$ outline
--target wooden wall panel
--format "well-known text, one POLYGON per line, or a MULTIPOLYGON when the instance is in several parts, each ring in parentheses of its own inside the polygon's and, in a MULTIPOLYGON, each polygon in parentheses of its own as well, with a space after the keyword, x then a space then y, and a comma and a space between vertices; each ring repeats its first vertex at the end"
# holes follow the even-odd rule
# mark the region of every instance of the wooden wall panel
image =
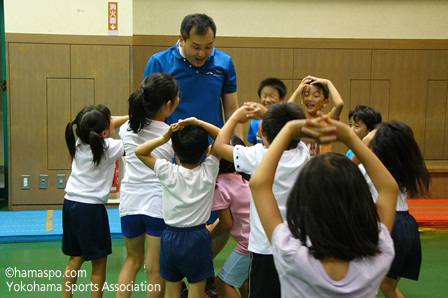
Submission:
POLYGON ((447 80, 448 72, 448 51, 440 50, 374 50, 372 58, 372 79, 390 80, 390 101, 389 120, 400 120, 406 123, 413 129, 416 140, 421 148, 425 148, 425 123, 427 94, 427 80, 447 80))
MULTIPOLYGON (((349 104, 345 105, 345 109, 347 109, 347 112, 354 109, 357 105, 363 105, 370 106, 370 93, 371 81, 369 80, 351 80, 349 103, 349 104)), ((349 120, 347 119, 349 118, 345 119, 344 118, 344 122, 349 120)))
POLYGON ((64 122, 66 124, 72 120, 70 113, 70 79, 47 79, 47 110, 48 116, 47 120, 48 134, 48 170, 56 170, 61 169, 70 170, 70 160, 68 157, 67 148, 65 140, 65 127, 64 122))
POLYGON ((425 147, 421 149, 425 159, 444 159, 445 128, 446 106, 448 81, 428 81, 427 84, 426 110, 425 125, 425 142, 424 140, 425 147))
POLYGON ((384 122, 389 120, 389 116, 390 94, 390 80, 371 80, 370 97, 370 107, 374 108, 380 112, 382 116, 382 121, 384 122))
POLYGON ((71 114, 71 120, 74 120, 79 112, 87 105, 93 104, 97 103, 95 99, 95 79, 71 79, 71 86, 70 90, 71 98, 70 102, 71 102, 70 108, 71 114))
POLYGON ((9 67, 9 116, 10 132, 9 136, 10 144, 10 164, 9 168, 10 186, 10 198, 15 205, 26 204, 30 205, 52 203, 50 188, 56 190, 55 179, 49 179, 49 190, 38 190, 38 180, 39 174, 48 174, 47 165, 47 145, 48 141, 47 126, 47 78, 68 78, 70 74, 69 46, 65 45, 33 44, 9 43, 8 47, 9 67), (30 190, 21 190, 21 175, 30 175, 30 190))
MULTIPOLYGON (((351 105, 351 80, 370 80, 371 66, 371 60, 372 50, 352 50, 320 49, 296 49, 294 52, 294 79, 301 79, 308 75, 310 75, 331 80, 341 95, 344 101, 344 108, 340 116, 341 121, 348 123, 348 112, 351 105)), ((340 143, 335 143, 331 150, 345 155, 346 147, 340 143)), ((330 99, 330 104, 322 110, 324 113, 328 113, 334 105, 330 99)), ((357 98, 356 103, 361 102, 357 98)))
POLYGON ((131 83, 132 88, 131 92, 139 88, 141 84, 143 77, 145 68, 150 57, 154 54, 162 51, 168 48, 167 47, 151 46, 146 46, 134 45, 132 48, 132 85, 131 83))
POLYGON ((127 115, 128 107, 127 101, 130 94, 130 46, 105 46, 83 45, 71 45, 71 78, 77 78, 84 79, 91 78, 95 79, 95 99, 96 103, 102 103, 110 108, 112 115, 127 115))

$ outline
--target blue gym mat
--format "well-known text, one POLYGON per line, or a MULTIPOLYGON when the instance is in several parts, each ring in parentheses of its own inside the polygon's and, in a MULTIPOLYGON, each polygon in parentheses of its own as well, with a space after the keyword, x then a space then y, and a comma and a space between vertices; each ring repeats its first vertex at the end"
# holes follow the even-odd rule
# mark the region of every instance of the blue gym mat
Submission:
MULTIPOLYGON (((53 210, 52 226, 53 230, 49 231, 46 230, 47 210, 40 210, 38 211, 16 211, 0 212, 0 243, 15 242, 28 242, 51 241, 62 240, 62 210, 53 210)), ((121 228, 119 212, 117 208, 110 209, 107 209, 111 234, 111 239, 123 239, 121 228)))

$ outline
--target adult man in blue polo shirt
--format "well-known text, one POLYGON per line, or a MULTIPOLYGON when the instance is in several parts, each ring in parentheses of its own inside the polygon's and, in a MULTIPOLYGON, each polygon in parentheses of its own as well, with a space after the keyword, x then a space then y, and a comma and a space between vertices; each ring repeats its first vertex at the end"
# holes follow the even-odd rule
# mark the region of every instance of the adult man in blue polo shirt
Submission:
MULTIPOLYGON (((222 106, 224 110, 225 119, 229 118, 238 107, 236 73, 231 57, 225 53, 214 48, 216 32, 216 26, 212 18, 204 14, 193 14, 185 17, 181 25, 181 34, 177 43, 173 47, 153 55, 149 60, 144 72, 144 77, 155 72, 165 72, 170 74, 178 81, 181 99, 176 111, 165 121, 170 124, 189 117, 195 117, 220 127, 224 124, 222 106)), ((237 134, 242 138, 242 130, 240 126, 237 134)))

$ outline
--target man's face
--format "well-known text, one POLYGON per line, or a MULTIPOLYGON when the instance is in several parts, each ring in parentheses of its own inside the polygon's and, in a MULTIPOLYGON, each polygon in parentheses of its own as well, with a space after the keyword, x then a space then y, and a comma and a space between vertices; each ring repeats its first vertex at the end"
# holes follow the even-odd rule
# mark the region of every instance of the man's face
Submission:
POLYGON ((213 31, 210 27, 205 35, 199 35, 195 33, 196 31, 195 27, 193 27, 190 32, 190 36, 186 41, 180 35, 180 43, 181 51, 183 55, 193 66, 197 67, 201 67, 206 63, 207 59, 213 50, 215 38, 213 31))

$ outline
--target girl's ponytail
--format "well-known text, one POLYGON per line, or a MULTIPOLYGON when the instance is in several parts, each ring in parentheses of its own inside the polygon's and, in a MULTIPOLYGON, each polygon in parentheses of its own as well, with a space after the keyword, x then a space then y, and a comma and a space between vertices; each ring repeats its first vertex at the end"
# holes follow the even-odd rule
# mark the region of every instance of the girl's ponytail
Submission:
POLYGON ((138 133, 144 127, 150 124, 151 119, 159 112, 163 105, 170 101, 174 102, 178 94, 178 85, 176 80, 170 75, 166 73, 155 73, 146 77, 143 82, 141 88, 133 92, 129 98, 129 118, 130 116, 129 124, 130 128, 128 130, 138 133))
POLYGON ((89 136, 89 142, 90 146, 93 156, 93 162, 95 166, 98 166, 100 162, 104 152, 105 144, 104 138, 101 135, 94 131, 90 131, 89 136))
POLYGON ((70 155, 73 160, 74 157, 76 152, 76 148, 75 146, 76 142, 75 139, 75 135, 73 131, 73 122, 69 122, 66 127, 65 134, 65 138, 66 142, 70 155))
POLYGON ((145 126, 150 124, 150 120, 148 118, 146 110, 145 112, 144 99, 144 89, 140 88, 132 93, 129 99, 129 126, 130 126, 129 130, 131 130, 135 133, 137 133, 145 126))

